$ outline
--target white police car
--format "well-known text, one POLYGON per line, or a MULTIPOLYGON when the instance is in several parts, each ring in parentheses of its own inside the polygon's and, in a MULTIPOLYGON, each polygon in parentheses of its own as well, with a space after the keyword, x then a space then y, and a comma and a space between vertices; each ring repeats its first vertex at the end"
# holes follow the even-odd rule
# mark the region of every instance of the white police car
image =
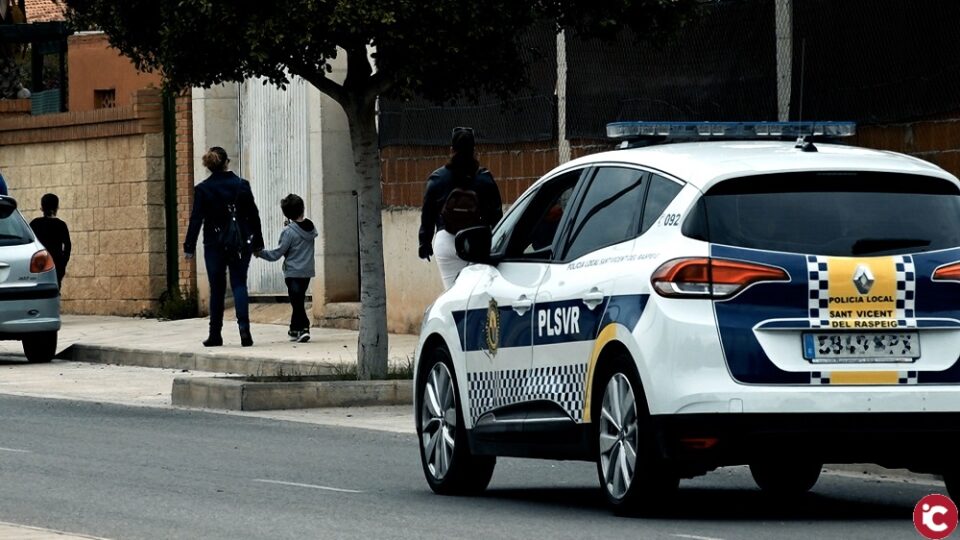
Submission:
POLYGON ((828 144, 783 142, 782 137, 799 133, 850 135, 855 127, 848 123, 672 124, 623 123, 609 125, 611 136, 718 139, 624 149, 578 159, 553 170, 521 196, 492 233, 482 227, 461 232, 456 241, 461 256, 474 262, 426 313, 417 354, 415 411, 425 477, 435 493, 456 494, 483 491, 491 477, 497 455, 596 461, 602 489, 615 510, 643 510, 677 487, 679 481, 728 465, 749 464, 758 486, 772 492, 800 494, 814 486, 824 463, 870 462, 944 475, 949 492, 960 498, 960 223, 960 182, 928 162, 899 154, 828 144))

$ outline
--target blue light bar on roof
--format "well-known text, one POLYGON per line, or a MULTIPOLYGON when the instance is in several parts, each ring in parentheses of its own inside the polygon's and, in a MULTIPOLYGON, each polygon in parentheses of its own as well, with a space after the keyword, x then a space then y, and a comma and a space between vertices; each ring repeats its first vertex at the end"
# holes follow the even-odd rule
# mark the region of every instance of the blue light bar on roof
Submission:
POLYGON ((632 121, 630 122, 615 122, 607 125, 607 136, 612 139, 625 140, 643 138, 665 137, 672 140, 735 139, 793 138, 809 136, 824 137, 850 137, 856 134, 856 123, 847 121, 837 122, 812 121, 808 122, 654 122, 632 121))

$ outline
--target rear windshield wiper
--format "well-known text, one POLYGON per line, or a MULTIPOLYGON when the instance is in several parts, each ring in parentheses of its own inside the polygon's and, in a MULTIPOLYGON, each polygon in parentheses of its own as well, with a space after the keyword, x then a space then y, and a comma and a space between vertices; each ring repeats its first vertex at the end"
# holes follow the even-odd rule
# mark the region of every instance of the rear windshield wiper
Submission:
POLYGON ((852 247, 852 254, 856 256, 869 254, 893 250, 918 247, 926 247, 930 245, 932 241, 924 239, 902 238, 864 238, 856 241, 852 247))

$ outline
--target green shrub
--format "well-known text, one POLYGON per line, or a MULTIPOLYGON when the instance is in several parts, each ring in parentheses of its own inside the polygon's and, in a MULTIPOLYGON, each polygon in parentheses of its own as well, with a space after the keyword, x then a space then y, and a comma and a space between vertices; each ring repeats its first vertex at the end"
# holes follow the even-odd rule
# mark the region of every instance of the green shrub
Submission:
POLYGON ((178 290, 168 291, 162 293, 159 300, 159 306, 156 316, 162 320, 177 320, 195 318, 199 316, 199 308, 197 296, 191 293, 184 295, 178 290))

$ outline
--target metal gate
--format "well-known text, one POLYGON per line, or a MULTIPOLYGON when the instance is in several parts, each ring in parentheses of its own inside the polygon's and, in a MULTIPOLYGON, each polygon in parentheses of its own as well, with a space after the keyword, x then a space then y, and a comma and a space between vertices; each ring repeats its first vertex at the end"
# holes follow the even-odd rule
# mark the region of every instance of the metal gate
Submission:
MULTIPOLYGON (((260 211, 265 243, 268 248, 276 246, 285 221, 279 206, 280 200, 289 193, 296 193, 304 199, 308 215, 310 215, 310 169, 308 105, 307 83, 299 78, 293 78, 284 91, 259 79, 250 79, 240 85, 239 137, 240 149, 238 174, 249 180, 260 211)), ((251 295, 285 295, 286 291, 280 263, 270 263, 255 258, 250 267, 248 286, 251 295)))

